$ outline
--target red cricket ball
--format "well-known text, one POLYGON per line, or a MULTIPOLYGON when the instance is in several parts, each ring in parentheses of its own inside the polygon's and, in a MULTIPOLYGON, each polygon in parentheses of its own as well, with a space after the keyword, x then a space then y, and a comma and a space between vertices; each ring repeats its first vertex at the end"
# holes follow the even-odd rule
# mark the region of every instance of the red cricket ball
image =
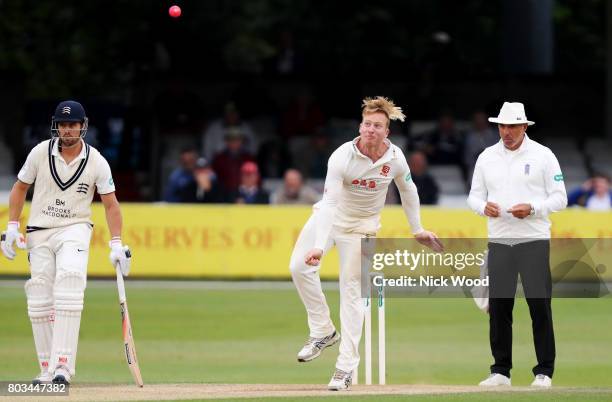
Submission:
POLYGON ((181 9, 179 6, 175 5, 174 5, 170 7, 168 11, 170 16, 174 18, 177 18, 181 16, 181 9))

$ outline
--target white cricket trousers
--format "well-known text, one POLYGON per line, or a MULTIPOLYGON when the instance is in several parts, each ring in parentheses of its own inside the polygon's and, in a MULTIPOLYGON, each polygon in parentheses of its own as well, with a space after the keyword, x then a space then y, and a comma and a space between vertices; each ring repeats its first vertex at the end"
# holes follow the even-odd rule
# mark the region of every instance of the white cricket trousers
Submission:
POLYGON ((74 376, 75 372, 78 337, 85 290, 90 241, 92 233, 92 227, 84 222, 60 228, 46 229, 32 232, 27 235, 28 258, 30 263, 31 279, 26 282, 25 288, 28 304, 28 312, 31 320, 35 344, 41 372, 48 372, 52 375, 57 368, 63 368, 74 376))
MULTIPOLYGON (((334 226, 324 250, 324 256, 334 244, 338 249, 340 265, 339 278, 341 338, 336 368, 350 373, 359 366, 359 347, 365 311, 364 302, 361 296, 361 244, 362 234, 343 232, 338 228, 334 226)), ((290 262, 290 268, 293 280, 299 295, 306 308, 310 333, 310 337, 322 337, 327 336, 334 332, 335 328, 330 316, 329 308, 322 290, 319 272, 321 266, 310 266, 305 263, 305 256, 314 246, 316 231, 316 213, 313 213, 302 230, 294 247, 290 262)))

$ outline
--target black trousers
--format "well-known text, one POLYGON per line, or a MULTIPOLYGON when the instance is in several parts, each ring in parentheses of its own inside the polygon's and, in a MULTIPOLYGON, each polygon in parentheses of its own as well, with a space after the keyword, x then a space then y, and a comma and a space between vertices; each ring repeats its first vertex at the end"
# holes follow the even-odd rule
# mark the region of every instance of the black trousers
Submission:
POLYGON ((498 373, 509 377, 512 366, 512 335, 513 309, 519 273, 531 316, 534 344, 538 364, 533 369, 534 375, 543 374, 552 378, 555 358, 555 345, 551 303, 552 284, 550 270, 550 240, 536 240, 511 246, 490 242, 488 260, 490 300, 489 299, 490 343, 494 363, 491 367, 491 373, 498 373))

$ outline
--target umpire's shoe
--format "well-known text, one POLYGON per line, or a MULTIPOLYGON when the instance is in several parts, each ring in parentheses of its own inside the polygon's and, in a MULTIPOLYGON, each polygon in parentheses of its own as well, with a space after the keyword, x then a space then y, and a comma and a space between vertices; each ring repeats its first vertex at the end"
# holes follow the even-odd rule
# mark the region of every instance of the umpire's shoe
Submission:
POLYGON ((539 374, 537 375, 536 375, 534 380, 531 384, 532 387, 546 388, 550 388, 552 385, 552 379, 548 376, 543 374, 539 374))
POLYGON ((509 386, 511 386, 511 382, 510 378, 498 373, 490 373, 489 377, 479 383, 479 386, 484 387, 509 386))
POLYGON ((310 337, 307 341, 304 346, 299 352, 297 356, 298 362, 308 362, 315 359, 321 354, 322 350, 337 343, 340 339, 340 334, 335 331, 330 335, 325 337, 319 338, 310 337))

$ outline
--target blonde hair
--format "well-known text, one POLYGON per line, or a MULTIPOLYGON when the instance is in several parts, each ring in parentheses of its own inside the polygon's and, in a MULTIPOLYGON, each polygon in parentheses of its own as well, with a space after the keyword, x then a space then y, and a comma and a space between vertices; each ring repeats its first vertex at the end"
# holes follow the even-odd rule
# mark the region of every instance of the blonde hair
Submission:
POLYGON ((403 122, 406 117, 402 111, 401 107, 395 106, 393 101, 385 97, 379 96, 373 98, 365 98, 362 103, 362 115, 372 113, 381 112, 385 114, 389 120, 399 120, 403 122))

